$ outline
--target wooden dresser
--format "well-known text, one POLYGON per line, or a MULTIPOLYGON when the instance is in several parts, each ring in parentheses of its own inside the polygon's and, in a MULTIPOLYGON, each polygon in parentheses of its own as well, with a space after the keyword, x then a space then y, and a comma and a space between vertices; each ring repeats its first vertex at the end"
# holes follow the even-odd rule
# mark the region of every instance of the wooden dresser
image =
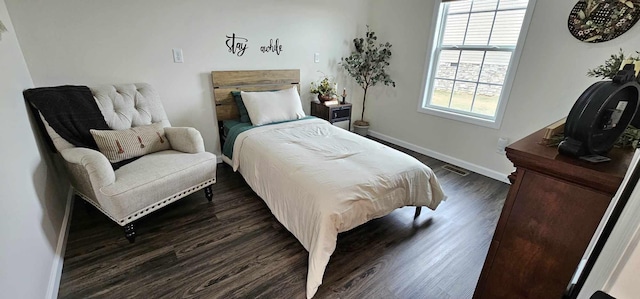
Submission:
POLYGON ((565 291, 608 205, 622 181, 633 155, 633 150, 614 149, 608 154, 612 161, 594 164, 574 158, 560 155, 555 147, 549 147, 537 144, 543 137, 543 129, 507 147, 507 156, 517 169, 509 178, 512 183, 493 237, 473 298, 561 298, 565 291))

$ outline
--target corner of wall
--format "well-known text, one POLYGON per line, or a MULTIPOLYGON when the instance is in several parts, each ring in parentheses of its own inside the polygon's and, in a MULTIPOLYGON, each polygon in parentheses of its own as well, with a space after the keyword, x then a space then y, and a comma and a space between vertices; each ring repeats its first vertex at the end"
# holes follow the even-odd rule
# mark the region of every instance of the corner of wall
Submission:
POLYGON ((0 0, 0 19, 8 30, 2 34, 0 42, 0 64, 2 68, 0 75, 0 97, 3 101, 0 117, 7 123, 13 124, 0 129, 5 142, 13 145, 2 149, 2 155, 11 158, 4 161, 0 174, 3 181, 8 182, 2 186, 2 192, 5 197, 21 200, 7 200, 0 211, 0 226, 12 228, 0 231, 0 237, 3 241, 0 259, 3 268, 0 281, 3 296, 9 298, 41 298, 45 296, 55 296, 57 291, 55 287, 59 281, 59 270, 66 240, 66 227, 69 221, 70 207, 67 201, 69 189, 66 177, 55 164, 36 131, 29 108, 22 96, 23 89, 33 88, 34 84, 8 10, 5 0, 0 0), (15 225, 15 215, 20 215, 20 225, 15 225))
POLYGON ((57 299, 62 274, 65 252, 66 250, 67 240, 74 203, 74 192, 73 188, 69 188, 63 220, 60 232, 58 238, 58 244, 57 244, 51 271, 49 284, 48 286, 46 298, 57 299))

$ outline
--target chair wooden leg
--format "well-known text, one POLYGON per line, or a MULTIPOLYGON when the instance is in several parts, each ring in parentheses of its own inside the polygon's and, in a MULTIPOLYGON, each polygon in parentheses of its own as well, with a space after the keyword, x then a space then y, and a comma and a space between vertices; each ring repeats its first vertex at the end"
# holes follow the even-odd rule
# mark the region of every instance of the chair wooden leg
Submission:
POLYGON ((132 223, 130 223, 124 226, 125 237, 129 240, 130 243, 134 243, 135 241, 136 234, 134 224, 132 223))
POLYGON ((204 188, 205 195, 208 201, 211 202, 212 202, 213 195, 212 190, 212 186, 210 185, 204 188))
POLYGON ((414 219, 417 219, 419 216, 421 212, 422 207, 419 206, 417 207, 416 208, 414 216, 414 219))

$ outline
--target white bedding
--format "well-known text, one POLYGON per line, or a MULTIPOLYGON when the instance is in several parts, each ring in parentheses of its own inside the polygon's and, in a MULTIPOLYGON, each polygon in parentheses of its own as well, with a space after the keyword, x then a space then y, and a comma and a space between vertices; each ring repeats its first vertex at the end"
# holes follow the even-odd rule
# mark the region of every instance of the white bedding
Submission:
POLYGON ((234 142, 232 164, 234 171, 239 170, 249 185, 266 203, 275 216, 302 244, 309 253, 308 271, 306 293, 308 298, 313 297, 322 282, 322 278, 330 257, 335 248, 338 233, 349 230, 368 221, 388 214, 397 208, 405 206, 424 206, 434 209, 446 198, 432 170, 414 158, 389 147, 336 127, 321 119, 307 119, 297 121, 259 127, 241 133, 234 142))

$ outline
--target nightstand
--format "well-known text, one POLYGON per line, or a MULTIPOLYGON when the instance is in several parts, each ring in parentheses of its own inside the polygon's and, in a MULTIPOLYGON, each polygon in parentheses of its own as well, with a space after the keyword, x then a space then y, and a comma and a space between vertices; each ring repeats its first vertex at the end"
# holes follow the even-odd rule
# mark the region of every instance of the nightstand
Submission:
POLYGON ((318 102, 311 102, 311 115, 320 118, 324 119, 332 123, 343 121, 348 121, 348 129, 350 132, 351 124, 351 118, 352 104, 350 103, 340 104, 328 106, 318 102))

